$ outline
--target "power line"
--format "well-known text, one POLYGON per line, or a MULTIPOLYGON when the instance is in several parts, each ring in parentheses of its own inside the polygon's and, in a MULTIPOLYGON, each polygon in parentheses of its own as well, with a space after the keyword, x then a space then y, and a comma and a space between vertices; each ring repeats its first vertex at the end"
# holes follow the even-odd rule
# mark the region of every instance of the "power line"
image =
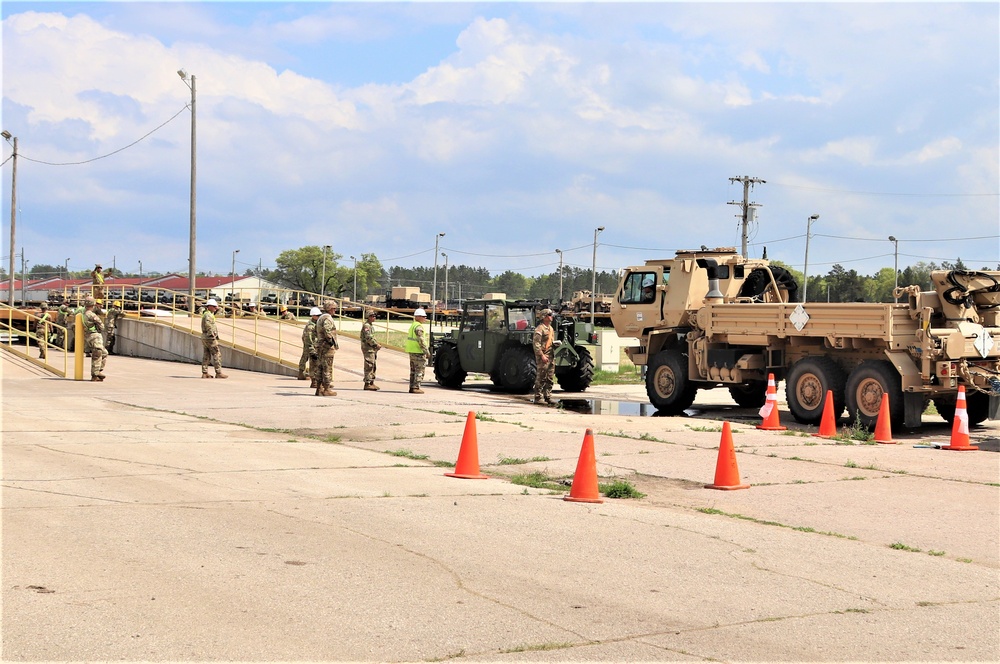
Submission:
POLYGON ((19 153, 18 156, 32 162, 45 165, 56 166, 82 165, 112 156, 118 153, 130 148, 144 140, 174 120, 189 107, 186 105, 169 119, 132 143, 104 155, 82 161, 76 162, 55 163, 31 158, 19 153))
POLYGON ((769 181, 769 184, 781 187, 828 192, 833 193, 878 196, 921 197, 995 197, 1000 196, 1000 193, 914 193, 892 192, 879 192, 848 190, 798 185, 769 181))

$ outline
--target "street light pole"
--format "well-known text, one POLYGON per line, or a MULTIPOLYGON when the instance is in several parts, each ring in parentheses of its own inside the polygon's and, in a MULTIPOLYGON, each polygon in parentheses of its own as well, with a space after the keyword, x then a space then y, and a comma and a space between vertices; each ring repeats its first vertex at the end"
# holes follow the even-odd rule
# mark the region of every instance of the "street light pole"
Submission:
POLYGON ((442 251, 441 255, 445 258, 444 273, 444 296, 445 308, 447 309, 448 298, 449 294, 448 287, 448 255, 442 251))
POLYGON ((353 298, 353 302, 357 303, 357 258, 353 255, 349 257, 354 261, 354 279, 353 298))
POLYGON ((143 275, 142 260, 138 261, 139 267, 139 287, 141 288, 143 277, 143 275))
POLYGON ((68 257, 66 260, 65 258, 64 269, 64 280, 68 280, 68 263, 70 259, 68 257))
POLYGON ((8 131, 4 130, 0 135, 13 144, 12 171, 11 210, 9 255, 8 286, 8 304, 12 309, 14 305, 14 280, 15 268, 16 216, 17 206, 16 202, 17 186, 17 165, 18 143, 17 137, 13 137, 8 131))
POLYGON ((898 288, 898 239, 891 235, 887 239, 894 243, 894 302, 898 302, 898 297, 895 292, 895 289, 898 288))
POLYGON ((231 283, 231 291, 230 289, 231 302, 235 302, 235 294, 234 290, 235 286, 235 260, 236 254, 240 253, 240 249, 237 249, 232 252, 232 260, 231 283))
POLYGON ((807 223, 807 229, 805 251, 805 255, 803 275, 803 297, 802 302, 807 303, 808 269, 808 261, 809 245, 811 234, 811 223, 819 218, 819 214, 814 214, 809 217, 807 223))
POLYGON ((592 274, 591 305, 591 323, 595 325, 595 313, 596 291, 596 255, 598 234, 606 229, 602 226, 595 229, 593 249, 592 274))
POLYGON ((559 302, 561 307, 563 300, 563 250, 557 249, 554 251, 559 254, 560 259, 559 272, 559 302))
POLYGON ((177 72, 180 77, 191 91, 191 145, 190 188, 189 257, 189 310, 192 314, 196 311, 195 300, 196 265, 196 79, 195 75, 190 75, 190 84, 188 80, 188 74, 182 69, 177 72))
POLYGON ((321 309, 324 305, 325 297, 325 284, 326 272, 327 252, 331 249, 331 245, 324 245, 323 250, 322 272, 321 291, 321 300, 320 305, 321 309))
POLYGON ((436 316, 437 301, 436 300, 436 288, 437 272, 439 248, 439 239, 446 234, 442 232, 436 235, 435 242, 435 250, 434 273, 432 289, 432 310, 431 325, 432 331, 436 316))

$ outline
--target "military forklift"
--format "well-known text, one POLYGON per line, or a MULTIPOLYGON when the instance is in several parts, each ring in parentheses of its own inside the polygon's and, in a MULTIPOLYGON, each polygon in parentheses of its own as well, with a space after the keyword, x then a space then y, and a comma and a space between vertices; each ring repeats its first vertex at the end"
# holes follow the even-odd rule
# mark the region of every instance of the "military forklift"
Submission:
MULTIPOLYGON (((459 327, 448 334, 434 338, 432 343, 434 372, 437 382, 443 387, 460 389, 469 373, 488 374, 496 387, 507 392, 524 394, 532 389, 537 374, 532 339, 539 312, 547 307, 544 302, 523 300, 484 299, 466 301, 463 307, 459 327)), ((562 390, 569 392, 582 392, 588 388, 593 379, 594 365, 591 353, 583 344, 597 345, 598 339, 592 323, 579 322, 556 314, 551 322, 556 334, 554 360, 556 380, 562 390)))

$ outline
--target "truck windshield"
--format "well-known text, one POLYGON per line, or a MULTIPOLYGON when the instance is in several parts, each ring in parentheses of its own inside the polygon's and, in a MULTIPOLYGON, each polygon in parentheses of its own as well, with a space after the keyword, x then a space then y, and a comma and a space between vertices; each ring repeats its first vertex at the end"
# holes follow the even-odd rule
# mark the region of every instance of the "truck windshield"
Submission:
POLYGON ((533 309, 510 309, 508 312, 508 322, 510 331, 528 330, 534 328, 534 322, 533 309))

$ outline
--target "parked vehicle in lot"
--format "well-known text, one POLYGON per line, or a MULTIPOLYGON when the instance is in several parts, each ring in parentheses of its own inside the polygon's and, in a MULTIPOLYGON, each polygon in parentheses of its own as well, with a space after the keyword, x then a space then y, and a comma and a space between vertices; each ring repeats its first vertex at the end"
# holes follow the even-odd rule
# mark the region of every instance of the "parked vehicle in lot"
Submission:
MULTIPOLYGON (((536 324, 536 315, 545 305, 534 301, 514 301, 502 299, 465 300, 458 329, 433 340, 433 365, 437 382, 444 387, 460 388, 469 373, 487 373, 496 387, 516 393, 526 393, 532 388, 536 374, 532 337, 536 324)), ((592 324, 556 316, 552 324, 556 331, 557 346, 554 355, 556 381, 564 391, 584 392, 592 382, 594 366, 592 356, 586 345, 596 345, 597 337, 592 324)))
POLYGON ((835 415, 839 417, 846 407, 850 419, 872 428, 877 421, 883 394, 887 394, 892 425, 917 428, 929 399, 948 422, 954 417, 958 387, 965 385, 969 423, 998 418, 1000 394, 1000 271, 939 270, 931 273, 934 290, 922 292, 917 285, 898 289, 899 303, 796 303, 797 285, 788 272, 763 260, 745 259, 731 247, 697 251, 679 251, 673 259, 653 260, 623 270, 611 316, 618 336, 638 338, 640 346, 625 350, 636 365, 646 365, 646 392, 654 407, 675 415, 692 405, 698 390, 726 386, 737 403, 747 407, 763 405, 768 373, 785 382, 787 404, 797 422, 819 424, 827 391, 832 391, 835 415), (652 279, 655 289, 652 294, 641 287, 652 279))

